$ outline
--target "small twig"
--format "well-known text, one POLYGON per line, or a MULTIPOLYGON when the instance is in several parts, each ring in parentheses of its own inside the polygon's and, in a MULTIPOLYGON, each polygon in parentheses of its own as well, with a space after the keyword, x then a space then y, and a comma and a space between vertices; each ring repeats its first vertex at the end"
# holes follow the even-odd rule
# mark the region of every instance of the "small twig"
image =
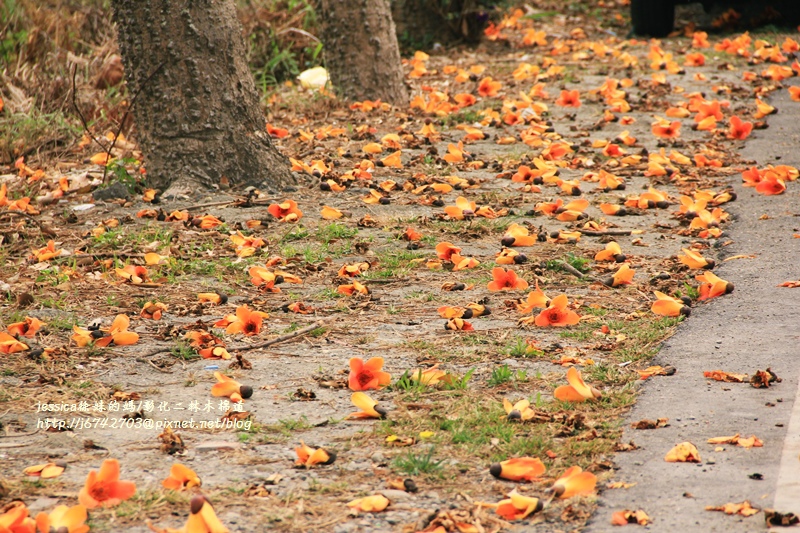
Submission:
POLYGON ((322 320, 313 323, 310 325, 300 329, 264 342, 248 345, 244 345, 232 347, 229 348, 230 351, 244 351, 267 347, 276 344, 280 343, 299 337, 308 333, 325 325, 326 321, 322 320))
POLYGON ((228 201, 199 204, 194 205, 184 208, 188 211, 213 207, 228 206, 232 205, 235 207, 264 205, 278 201, 278 199, 252 199, 250 200, 242 199, 228 201))
POLYGON ((25 218, 33 222, 39 228, 42 233, 53 236, 55 234, 52 229, 44 227, 41 222, 31 215, 22 211, 14 210, 10 211, 7 211, 0 216, 13 215, 17 215, 25 218))
POLYGON ((122 118, 119 123, 117 130, 111 143, 106 152, 106 163, 104 166, 102 183, 105 183, 108 169, 108 162, 111 157, 111 153, 130 113, 134 106, 139 95, 153 77, 163 68, 167 61, 164 61, 145 79, 136 91, 122 118))
POLYGON ((150 360, 142 358, 136 358, 136 361, 139 362, 147 363, 160 372, 164 373, 168 373, 172 374, 174 372, 167 370, 163 369, 158 366, 150 360))
POLYGON ((587 277, 585 273, 582 272, 570 265, 564 261, 560 260, 555 260, 559 267, 565 271, 579 278, 583 278, 587 277))
POLYGON ((85 132, 89 138, 101 147, 106 152, 106 146, 97 139, 90 131, 86 120, 77 104, 76 97, 76 82, 77 64, 75 64, 72 74, 72 103, 74 108, 80 119, 85 132))
POLYGON ((145 254, 137 253, 130 253, 119 251, 121 252, 104 252, 81 254, 77 254, 71 257, 77 260, 81 259, 102 258, 118 258, 122 257, 127 258, 143 258, 145 254))
POLYGON ((632 230, 616 230, 612 229, 600 231, 584 229, 578 229, 577 231, 584 235, 591 236, 628 236, 632 234, 632 230))
MULTIPOLYGON (((163 353, 167 353, 172 351, 173 347, 169 346, 171 347, 163 347, 147 353, 142 356, 141 357, 141 358, 150 357, 163 353)), ((141 360, 142 359, 137 359, 137 360, 141 360)))

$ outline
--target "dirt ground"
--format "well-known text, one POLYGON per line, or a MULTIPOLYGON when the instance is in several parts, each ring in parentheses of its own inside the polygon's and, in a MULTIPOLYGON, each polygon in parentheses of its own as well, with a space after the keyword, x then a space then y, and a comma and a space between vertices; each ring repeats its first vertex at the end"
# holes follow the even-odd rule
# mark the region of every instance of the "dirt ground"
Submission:
MULTIPOLYGON (((770 115, 757 117, 755 94, 769 103, 772 91, 787 91, 782 83, 761 74, 773 65, 791 68, 795 51, 773 63, 755 54, 760 39, 781 47, 787 35, 755 32, 744 54, 713 47, 740 34, 711 34, 707 48, 693 43, 693 29, 660 42, 630 38, 623 2, 581 3, 556 12, 544 6, 506 18, 479 48, 447 50, 406 64, 413 95, 429 105, 437 90, 447 95, 443 107, 351 109, 343 101, 285 86, 271 103, 270 125, 289 130, 277 143, 286 154, 310 167, 305 186, 286 191, 254 193, 250 202, 228 191, 148 203, 139 192, 127 199, 95 200, 91 194, 103 168, 77 163, 93 153, 88 149, 32 182, 23 167, 0 177, 12 198, 44 196, 64 176, 71 185, 63 198, 25 215, 0 207, 2 328, 32 316, 46 323, 24 350, 3 355, 0 385, 0 504, 23 500, 34 516, 61 503, 74 505, 88 473, 108 458, 119 459, 123 479, 136 482, 137 495, 113 508, 90 510, 91 531, 150 531, 145 522, 170 529, 185 524, 192 493, 202 491, 230 531, 459 531, 538 531, 580 531, 609 491, 620 505, 616 457, 634 452, 624 418, 643 385, 683 379, 681 373, 641 378, 662 343, 687 318, 653 314, 654 291, 686 298, 707 317, 716 303, 699 301, 697 274, 676 258, 688 247, 735 275, 744 250, 731 251, 729 205, 720 200, 716 235, 702 237, 679 207, 700 189, 723 199, 748 167, 780 163, 741 155, 744 145, 769 134, 770 115), (348 362, 353 358, 383 357, 392 384, 370 394, 388 413, 384 420, 353 420, 348 362), (581 322, 564 328, 534 326, 514 305, 537 285, 551 298, 565 293, 581 322), (526 227, 537 242, 515 249, 528 259, 510 266, 530 287, 492 292, 488 287, 505 232, 512 223, 526 227), (715 130, 693 130, 696 108, 682 116, 679 137, 657 138, 652 123, 670 108, 688 108, 693 93, 706 102, 727 101, 715 130), (133 345, 76 346, 72 329, 98 322, 107 329, 118 314, 128 315, 139 340, 133 345), (564 500, 549 498, 547 488, 572 465, 597 475, 597 492, 564 500), (490 476, 491 463, 522 456, 540 457, 547 471, 532 483, 515 483, 490 476), (491 508, 513 489, 546 502, 544 509, 513 525, 491 508), (602 396, 582 404, 555 400, 554 392, 573 363, 602 396), (244 305, 268 314, 258 335, 227 334, 213 324, 244 305), (227 400, 209 394, 217 370, 254 389, 238 415, 227 400), (224 342, 232 360, 204 359, 184 338, 187 331, 210 330, 224 342), (492 313, 466 320, 475 330, 449 330, 439 307, 485 305, 492 313), (160 484, 176 461, 195 470, 203 488, 175 493, 160 484), (333 464, 297 469, 295 448, 302 443, 336 452, 333 464), (627 206, 627 217, 603 214, 600 204, 620 204, 653 188, 665 195, 662 205, 627 206), (285 274, 278 293, 258 289, 247 270, 268 263, 285 274), (542 213, 544 203, 588 199, 585 215, 564 221, 542 213), (370 294, 342 295, 341 266, 368 263, 359 280, 370 294), (437 258, 436 244, 449 241, 479 263, 463 270, 437 258), (507 419, 502 402, 528 399, 538 416, 524 424, 507 419), (391 503, 383 513, 352 512, 346 503, 381 492, 391 503), (538 162, 556 176, 544 184, 511 181, 514 173, 538 162), (69 465, 58 478, 44 480, 22 474, 25 467, 55 461, 69 465), (127 265, 146 265, 146 252, 163 256, 139 284, 116 272, 127 265), (268 213, 268 204, 296 201, 303 218, 283 223, 268 213), (231 236, 238 232, 265 241, 251 256, 238 257, 231 236), (727 139, 730 116, 754 123, 751 139, 727 139), (410 376, 436 365, 451 377, 428 387, 410 376), (463 221, 444 214, 460 195, 477 204, 463 221), (625 255, 623 263, 596 261, 594 255, 614 240, 625 255), (611 288, 607 280, 625 263, 636 272, 631 284, 611 288), (625 189, 604 190, 596 183, 601 170, 623 179, 625 189), (375 162, 370 179, 347 177, 363 159, 375 162), (167 305, 159 321, 140 316, 149 301, 167 305), (82 405, 82 413, 37 411, 44 404, 82 405), (580 107, 558 105, 561 90, 578 90, 580 107), (35 254, 51 240, 61 254, 41 262, 35 254), (449 145, 463 140, 464 160, 446 161, 449 145), (153 218, 185 209, 196 223, 153 218), (396 169, 382 163, 398 142, 402 162, 396 169), (502 83, 493 97, 480 88, 487 75, 502 83), (199 292, 226 295, 226 303, 198 302, 199 292), (325 205, 342 211, 342 218, 327 221, 320 215, 325 205), (704 66, 684 65, 688 54, 703 53, 704 66), (223 222, 210 230, 199 225, 205 214, 223 222), (532 31, 542 31, 543 45, 525 44, 532 31), (476 96, 474 105, 456 104, 459 93, 476 96), (362 152, 371 142, 383 146, 380 154, 362 152), (200 422, 221 422, 229 427, 200 428, 200 422), (288 306, 300 302, 309 313, 293 312, 288 306), (420 234, 419 241, 406 238, 409 227, 420 234), (517 68, 532 65, 527 79, 517 68)), ((751 201, 757 192, 737 186, 736 205, 751 201)), ((138 156, 133 142, 121 144, 119 159, 138 156)), ((720 298, 737 299, 738 288, 720 298)), ((759 195, 760 207, 773 198, 759 195)))

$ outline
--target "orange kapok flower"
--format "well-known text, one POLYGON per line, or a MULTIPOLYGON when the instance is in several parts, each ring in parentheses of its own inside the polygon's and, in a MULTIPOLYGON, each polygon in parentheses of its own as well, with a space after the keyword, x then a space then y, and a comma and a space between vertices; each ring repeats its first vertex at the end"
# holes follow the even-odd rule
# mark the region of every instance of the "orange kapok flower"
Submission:
POLYGON ((688 316, 690 315, 691 310, 683 300, 672 297, 659 291, 653 291, 657 299, 651 306, 651 311, 658 315, 670 317, 676 317, 681 315, 688 316))
MULTIPOLYGON (((94 339, 90 330, 74 325, 73 328, 73 334, 70 338, 80 347, 84 347, 91 343, 94 339)), ((2 353, 2 335, 6 335, 4 333, 0 333, 0 353, 2 353)))
POLYGON ((516 223, 512 223, 507 229, 501 240, 501 244, 504 246, 518 246, 525 247, 534 245, 537 240, 537 236, 530 236, 527 228, 516 223))
MULTIPOLYGON (((40 533, 58 532, 71 533, 85 533, 89 531, 90 527, 84 524, 88 517, 87 508, 80 504, 69 508, 65 505, 59 505, 48 514, 44 512, 39 513, 36 518, 36 527, 40 533)), ((16 533, 17 530, 11 528, 11 531, 16 533)))
POLYGON ((501 267, 496 267, 492 269, 493 281, 489 282, 487 287, 489 291, 512 290, 524 290, 528 288, 528 282, 518 277, 515 271, 511 269, 507 270, 501 267))
POLYGON ((202 303, 210 303, 216 305, 223 304, 227 303, 228 299, 228 295, 211 292, 212 293, 197 293, 198 300, 202 303))
POLYGON ((531 313, 536 308, 547 308, 550 302, 550 298, 548 298, 538 286, 538 280, 535 281, 535 289, 529 293, 526 299, 515 304, 516 309, 523 314, 531 313))
POLYGON ((359 276, 363 273, 370 268, 370 264, 366 262, 362 262, 360 263, 348 264, 346 263, 339 269, 338 274, 339 277, 350 278, 354 277, 359 276))
POLYGON ((580 320, 579 314, 567 308, 568 304, 568 300, 566 295, 562 294, 551 300, 550 305, 537 316, 534 323, 539 327, 555 326, 560 327, 577 324, 580 320))
POLYGON ((298 457, 295 463, 298 466, 309 468, 318 464, 323 465, 328 465, 333 463, 337 457, 335 453, 321 448, 315 449, 305 445, 303 441, 301 441, 300 446, 295 448, 295 451, 298 457))
POLYGON ((23 502, 16 501, 11 503, 5 512, 0 515, 0 532, 5 533, 35 533, 36 525, 33 519, 28 517, 29 511, 23 502))
POLYGON ((569 385, 560 386, 554 390, 554 396, 557 400, 579 403, 588 400, 593 400, 599 398, 602 393, 593 387, 587 385, 582 378, 580 372, 573 367, 569 367, 566 375, 569 385))
POLYGON ((580 495, 586 495, 594 493, 597 481, 596 476, 590 472, 584 472, 580 466, 574 466, 567 469, 561 477, 557 479, 549 490, 557 497, 561 499, 566 499, 580 495))
POLYGON ((137 333, 128 331, 130 320, 127 315, 119 314, 115 318, 108 330, 104 330, 109 334, 95 341, 95 346, 101 347, 105 347, 113 343, 118 346, 131 345, 139 341, 139 336, 137 333))
POLYGON ((102 464, 98 473, 92 469, 88 475, 84 486, 79 493, 79 503, 88 509, 94 509, 98 507, 112 507, 132 497, 136 491, 135 483, 128 481, 120 481, 120 466, 117 459, 106 459, 102 464))
POLYGON ((509 494, 509 498, 500 501, 494 511, 503 518, 510 521, 521 520, 536 512, 541 511, 544 507, 543 503, 539 498, 523 496, 514 490, 509 494))
POLYGON ((283 222, 297 222, 303 215, 296 202, 292 200, 288 200, 279 204, 271 204, 268 208, 268 212, 274 217, 283 222))
POLYGON ((365 362, 361 358, 353 357, 349 361, 350 369, 350 373, 348 382, 350 390, 357 391, 362 391, 382 388, 390 384, 391 380, 391 375, 381 370, 385 360, 381 357, 374 357, 365 362))
POLYGON ((381 494, 377 494, 375 495, 369 496, 351 501, 346 505, 356 512, 380 512, 384 510, 389 506, 390 502, 386 497, 381 494))
POLYGON ((49 240, 46 246, 42 248, 37 250, 33 250, 33 255, 37 260, 39 262, 44 262, 59 256, 63 253, 63 250, 55 248, 55 241, 49 240))
POLYGON ((226 328, 226 334, 242 333, 247 336, 253 336, 259 334, 261 330, 263 319, 270 318, 268 314, 260 311, 252 310, 245 304, 236 308, 236 312, 235 319, 228 324, 226 328))
POLYGON ((555 102, 556 105, 562 107, 570 107, 579 108, 581 105, 578 89, 570 91, 566 90, 562 90, 559 97, 555 102))
POLYGON ((233 403, 239 403, 251 397, 253 393, 253 388, 247 385, 242 385, 235 380, 215 370, 214 377, 219 381, 211 387, 211 392, 212 396, 219 397, 228 397, 233 403))
POLYGON ((162 481, 162 485, 163 487, 177 491, 201 486, 201 480, 193 470, 181 464, 176 463, 171 466, 169 477, 162 481))
POLYGON ((713 268, 715 264, 714 260, 704 258, 701 254, 690 249, 682 248, 684 255, 677 255, 680 262, 686 265, 691 269, 713 268))
POLYGON ((618 243, 613 240, 606 245, 605 249, 597 253, 594 257, 595 261, 607 261, 624 262, 626 258, 624 254, 622 254, 621 249, 618 243))
POLYGON ((450 243, 445 241, 437 244, 436 249, 437 257, 444 261, 451 261, 452 254, 460 254, 461 248, 457 247, 450 243))
POLYGON ((784 180, 780 178, 773 172, 768 172, 755 186, 755 190, 759 193, 765 195, 778 195, 783 193, 786 189, 784 180))
POLYGON ((40 464, 25 468, 23 472, 26 475, 39 477, 43 479, 48 479, 57 477, 61 475, 67 467, 67 463, 62 461, 58 461, 53 463, 40 464))
POLYGON ((540 477, 546 470, 545 466, 539 458, 525 457, 514 458, 491 465, 490 472, 494 477, 513 481, 532 481, 540 477))
POLYGON ((478 90, 479 95, 485 97, 495 97, 502 86, 502 83, 498 81, 494 81, 492 77, 486 77, 481 79, 479 83, 478 90))
POLYGON ((742 121, 739 117, 734 115, 730 120, 730 126, 727 135, 728 138, 733 139, 744 140, 749 136, 753 129, 753 123, 742 121))
POLYGON ((666 454, 665 459, 666 462, 700 462, 700 458, 698 450, 692 443, 687 441, 679 444, 674 447, 666 454))
POLYGON ((425 370, 419 369, 416 370, 411 374, 410 379, 427 386, 435 386, 447 376, 447 372, 438 369, 438 363, 433 366, 425 370))
POLYGON ((800 86, 790 86, 788 89, 790 96, 793 101, 797 101, 800 102, 800 86))
POLYGON ((468 201, 467 199, 460 195, 456 200, 456 206, 445 206, 445 213, 451 218, 455 220, 461 220, 475 216, 475 214, 477 207, 475 202, 468 201))
POLYGON ((134 284, 140 284, 149 281, 148 272, 144 266, 126 265, 123 269, 116 268, 115 271, 117 276, 126 280, 134 284))
POLYGON ((646 525, 650 523, 650 517, 642 510, 630 511, 632 510, 624 510, 613 513, 611 521, 611 525, 618 525, 622 526, 630 524, 646 525))
POLYGON ((344 215, 341 210, 328 206, 323 206, 320 214, 323 219, 328 220, 335 220, 340 218, 344 215))
POLYGON ((154 533, 229 533, 229 529, 223 525, 216 515, 210 502, 202 495, 198 494, 191 499, 190 506, 190 514, 184 527, 178 529, 172 528, 159 528, 148 522, 147 525, 154 533))
POLYGON ((163 312, 167 312, 167 305, 163 303, 159 302, 151 302, 147 301, 144 305, 140 313, 140 317, 155 320, 160 320, 162 316, 163 312))
POLYGON ((26 316, 24 321, 10 324, 8 325, 7 330, 10 335, 18 337, 20 336, 29 338, 33 338, 40 329, 45 324, 36 318, 26 316))
POLYGON ((387 411, 378 405, 376 401, 363 392, 354 392, 351 396, 351 402, 362 411, 349 414, 346 418, 348 419, 377 418, 381 419, 386 417, 387 411))
POLYGON ((731 293, 734 289, 734 284, 722 279, 707 270, 703 274, 695 276, 695 279, 702 282, 699 288, 700 295, 698 299, 702 301, 708 299, 731 293))
POLYGON ((628 285, 632 283, 635 272, 626 262, 609 278, 603 281, 604 284, 611 287, 617 287, 623 285, 628 285))
POLYGON ((351 296, 355 294, 368 295, 371 293, 367 287, 354 279, 352 284, 339 285, 337 288, 338 293, 346 295, 351 296))
POLYGON ((658 121, 653 123, 652 128, 652 133, 656 136, 662 138, 676 138, 680 136, 680 131, 681 123, 678 121, 669 122, 665 121, 658 121))

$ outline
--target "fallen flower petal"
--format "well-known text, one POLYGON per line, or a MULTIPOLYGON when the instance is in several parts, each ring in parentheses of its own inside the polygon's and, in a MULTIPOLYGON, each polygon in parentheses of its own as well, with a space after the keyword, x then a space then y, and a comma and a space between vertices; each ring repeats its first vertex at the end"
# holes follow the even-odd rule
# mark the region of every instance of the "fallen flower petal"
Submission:
POLYGON ((697 448, 691 443, 687 441, 677 445, 668 452, 665 457, 665 462, 694 462, 699 463, 701 460, 697 448))
POLYGON ((627 510, 620 511, 613 513, 611 521, 612 525, 617 525, 621 526, 630 524, 647 525, 650 523, 650 517, 642 510, 631 511, 626 509, 627 510))
POLYGON ((601 392, 595 388, 587 385, 582 378, 580 372, 573 367, 569 367, 566 375, 569 385, 560 386, 554 390, 554 397, 559 400, 578 403, 588 400, 596 399, 601 397, 601 392))
POLYGON ((386 497, 380 494, 357 499, 347 503, 347 506, 351 508, 355 512, 380 512, 384 510, 389 506, 390 502, 386 497))
POLYGON ((583 471, 581 467, 577 466, 569 467, 553 484, 553 486, 547 490, 560 499, 567 499, 575 496, 593 494, 597 483, 597 478, 593 473, 583 471))
POLYGON ((346 419, 375 418, 385 418, 387 414, 387 411, 378 405, 378 402, 371 398, 365 393, 361 392, 356 392, 351 395, 351 402, 362 411, 347 415, 346 419))
POLYGON ((320 448, 315 449, 308 446, 301 440, 300 446, 295 448, 295 451, 298 457, 297 461, 294 463, 298 466, 309 468, 316 465, 328 465, 333 463, 338 455, 333 452, 320 448))
POLYGON ((497 505, 495 512, 503 518, 510 521, 521 520, 536 512, 541 511, 544 507, 543 502, 537 498, 524 496, 516 492, 516 490, 509 493, 509 499, 502 500, 497 505))
POLYGON ((242 385, 235 380, 215 370, 214 375, 218 382, 212 386, 211 391, 212 396, 219 397, 228 397, 233 403, 239 403, 251 397, 253 393, 253 388, 247 385, 242 385))
POLYGON ((171 466, 169 477, 162 481, 162 485, 166 488, 178 491, 201 486, 201 481, 198 475, 191 469, 181 464, 176 463, 171 466))
POLYGON ((540 477, 545 472, 546 468, 539 458, 525 457, 514 458, 491 465, 490 472, 494 477, 514 481, 532 481, 540 477))
POLYGON ((752 507, 749 501, 746 500, 740 503, 727 503, 721 506, 706 506, 704 510, 711 511, 720 511, 730 515, 738 514, 747 517, 751 516, 760 512, 760 509, 752 507))

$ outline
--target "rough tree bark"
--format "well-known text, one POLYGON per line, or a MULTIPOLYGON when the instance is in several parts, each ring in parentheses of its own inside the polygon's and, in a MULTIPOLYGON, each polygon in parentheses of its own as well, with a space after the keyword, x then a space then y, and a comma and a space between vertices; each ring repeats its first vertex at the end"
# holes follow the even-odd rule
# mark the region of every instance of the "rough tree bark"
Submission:
POLYGON ((130 95, 140 91, 133 110, 138 140, 145 156, 149 184, 157 188, 190 191, 199 187, 210 188, 227 179, 232 187, 251 185, 275 190, 294 183, 287 159, 274 146, 265 130, 265 123, 252 75, 247 66, 241 25, 237 19, 233 0, 113 0, 112 5, 130 95))
POLYGON ((355 100, 378 99, 398 105, 405 105, 408 101, 408 93, 403 76, 397 39, 388 0, 321 0, 320 16, 326 61, 332 83, 346 98, 355 100))

